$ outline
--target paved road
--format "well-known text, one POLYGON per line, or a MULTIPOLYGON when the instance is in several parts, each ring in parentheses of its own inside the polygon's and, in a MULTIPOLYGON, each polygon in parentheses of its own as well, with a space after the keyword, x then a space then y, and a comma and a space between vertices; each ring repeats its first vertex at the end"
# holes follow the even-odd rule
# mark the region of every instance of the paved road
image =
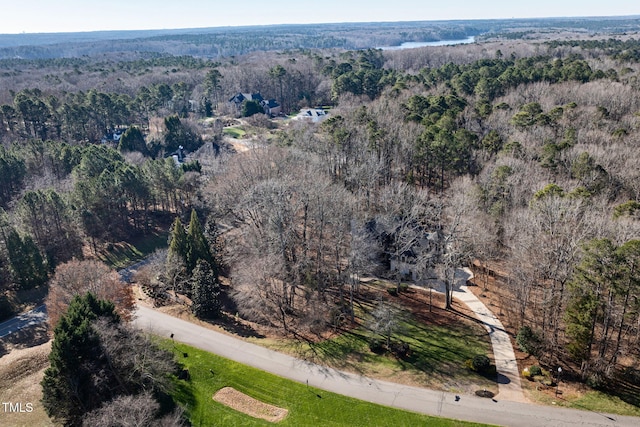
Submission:
POLYGON ((167 338, 173 333, 176 340, 283 377, 329 391, 376 403, 421 413, 449 418, 515 427, 605 426, 636 427, 640 425, 640 418, 627 417, 561 408, 556 408, 503 400, 478 398, 474 395, 463 395, 457 402, 454 394, 401 385, 373 379, 320 366, 260 347, 145 307, 138 307, 135 325, 167 338))
POLYGON ((46 307, 42 305, 30 311, 14 317, 0 324, 0 338, 3 338, 26 327, 39 324, 47 320, 46 307))
MULTIPOLYGON (((45 305, 41 305, 28 312, 18 315, 0 324, 0 338, 3 338, 24 328, 42 323, 47 320, 46 307, 45 305)), ((149 262, 147 258, 146 258, 129 267, 118 271, 122 279, 126 282, 130 282, 133 275, 139 268, 149 262)))

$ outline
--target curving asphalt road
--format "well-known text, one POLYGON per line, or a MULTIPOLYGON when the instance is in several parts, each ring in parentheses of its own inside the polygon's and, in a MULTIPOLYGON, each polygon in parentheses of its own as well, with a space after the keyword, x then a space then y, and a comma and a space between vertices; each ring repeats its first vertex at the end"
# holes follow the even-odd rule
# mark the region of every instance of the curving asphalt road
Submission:
MULTIPOLYGON (((233 360, 303 383, 307 383, 318 388, 371 402, 425 414, 475 422, 518 427, 555 426, 606 426, 635 427, 640 426, 640 418, 537 405, 519 402, 521 393, 517 366, 512 374, 514 358, 510 340, 501 336, 502 328, 499 322, 487 308, 462 286, 453 295, 469 305, 490 332, 499 372, 506 372, 508 380, 499 386, 499 393, 496 399, 486 399, 466 394, 458 398, 454 394, 407 386, 373 379, 321 366, 288 356, 194 324, 145 307, 138 307, 134 324, 141 328, 163 336, 173 335, 174 339, 233 360), (496 351, 496 346, 507 348, 506 342, 512 354, 496 351), (513 379, 518 378, 517 385, 513 379)), ((0 339, 25 327, 41 323, 47 319, 45 306, 41 306, 0 324, 0 339)), ((122 270, 123 278, 127 280, 128 272, 122 270)))
MULTIPOLYGON (((14 317, 4 322, 0 323, 0 338, 3 338, 24 328, 42 323, 47 320, 46 306, 43 304, 29 311, 14 317)), ((148 258, 146 258, 126 268, 119 270, 118 272, 124 282, 130 282, 133 275, 140 267, 148 263, 148 258)))
POLYGON ((0 323, 0 338, 3 338, 26 327, 39 324, 47 320, 46 308, 45 305, 41 305, 28 312, 16 316, 4 322, 0 323))
POLYGON ((285 355, 194 324, 140 305, 134 324, 138 327, 165 337, 172 336, 176 340, 262 370, 296 381, 329 391, 371 402, 425 414, 475 422, 518 427, 578 426, 595 427, 609 426, 636 427, 640 425, 640 418, 629 417, 563 408, 556 408, 504 400, 480 398, 473 395, 462 395, 458 401, 454 394, 407 386, 373 379, 324 367, 285 355))

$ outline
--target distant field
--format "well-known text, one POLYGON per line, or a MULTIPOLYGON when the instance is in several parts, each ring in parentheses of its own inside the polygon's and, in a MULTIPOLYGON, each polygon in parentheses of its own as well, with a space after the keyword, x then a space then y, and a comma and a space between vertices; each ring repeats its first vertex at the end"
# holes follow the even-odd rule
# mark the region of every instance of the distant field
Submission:
POLYGON ((223 129, 223 133, 235 139, 242 138, 246 133, 246 131, 241 127, 227 127, 223 129))

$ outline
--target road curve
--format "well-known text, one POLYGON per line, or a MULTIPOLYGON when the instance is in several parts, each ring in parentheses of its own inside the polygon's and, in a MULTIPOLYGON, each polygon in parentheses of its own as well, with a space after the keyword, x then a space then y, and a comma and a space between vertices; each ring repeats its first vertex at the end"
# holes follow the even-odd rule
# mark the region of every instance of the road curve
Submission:
POLYGON ((291 357, 194 324, 140 305, 137 310, 134 325, 158 335, 168 337, 172 334, 175 340, 301 383, 307 383, 318 388, 367 401, 410 411, 460 420, 517 427, 604 426, 637 427, 640 423, 640 418, 536 405, 511 401, 479 398, 474 395, 463 395, 457 402, 455 394, 407 386, 373 379, 324 367, 291 357))
MULTIPOLYGON (((47 321, 46 305, 43 304, 27 312, 15 316, 7 321, 0 323, 0 338, 3 338, 24 328, 42 323, 47 321)), ((118 272, 122 280, 128 283, 130 282, 133 275, 140 267, 148 263, 148 258, 146 258, 126 268, 119 270, 118 272)))
POLYGON ((0 338, 3 338, 26 327, 42 323, 47 320, 46 308, 45 305, 40 305, 32 310, 14 317, 4 322, 0 323, 0 338))

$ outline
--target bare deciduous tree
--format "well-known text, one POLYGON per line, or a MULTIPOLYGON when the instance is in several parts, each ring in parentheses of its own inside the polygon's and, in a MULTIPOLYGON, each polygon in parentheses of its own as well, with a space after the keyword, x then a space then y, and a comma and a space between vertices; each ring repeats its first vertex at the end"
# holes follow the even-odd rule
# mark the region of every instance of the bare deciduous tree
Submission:
POLYGON ((387 348, 391 348, 391 339, 393 335, 401 330, 402 324, 402 312, 398 309, 389 303, 384 301, 379 301, 376 306, 376 307, 371 313, 371 318, 368 324, 369 329, 375 334, 384 337, 387 348))
POLYGON ((89 260, 72 260, 57 267, 49 285, 49 293, 46 300, 47 311, 51 330, 56 325, 59 318, 66 310, 73 297, 90 292, 100 299, 108 300, 114 303, 118 312, 123 319, 127 320, 131 319, 131 313, 135 305, 132 290, 129 284, 123 282, 117 272, 99 261, 89 260))

